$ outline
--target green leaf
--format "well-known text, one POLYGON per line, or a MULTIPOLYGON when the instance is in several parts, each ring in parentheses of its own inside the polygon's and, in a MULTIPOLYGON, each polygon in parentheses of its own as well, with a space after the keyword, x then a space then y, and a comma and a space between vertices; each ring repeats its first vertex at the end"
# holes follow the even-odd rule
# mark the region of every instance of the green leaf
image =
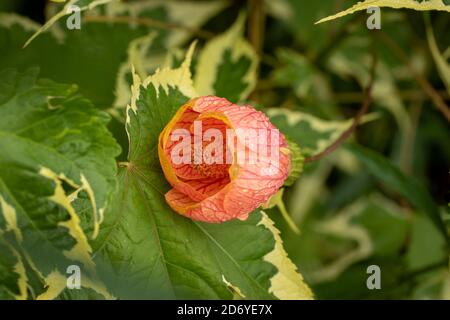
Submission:
POLYGON ((360 200, 344 208, 327 219, 322 219, 315 227, 323 241, 328 237, 328 252, 336 249, 341 251, 332 262, 326 261, 322 268, 316 268, 308 275, 315 282, 320 282, 333 280, 337 277, 345 270, 353 264, 368 258, 373 253, 373 245, 369 233, 364 227, 359 224, 354 223, 354 219, 360 215, 365 209, 366 201, 360 200))
POLYGON ((396 191, 408 200, 419 212, 427 215, 446 238, 448 240, 447 230, 437 207, 433 199, 427 190, 413 177, 407 177, 396 167, 389 162, 386 158, 375 152, 357 145, 351 145, 347 147, 362 163, 371 174, 382 183, 396 191))
POLYGON ((251 45, 245 39, 243 35, 245 19, 245 15, 241 14, 231 28, 223 34, 209 41, 200 54, 195 77, 195 87, 200 95, 214 95, 226 98, 235 103, 246 99, 253 89, 256 82, 256 71, 258 63, 258 58, 251 45))
MULTIPOLYGON (((337 75, 345 81, 348 81, 350 77, 354 79, 364 88, 370 77, 370 66, 368 62, 370 59, 370 54, 367 49, 370 46, 369 39, 364 37, 364 34, 352 34, 352 36, 342 41, 342 42, 331 55, 327 64, 328 69, 337 75)), ((392 114, 398 125, 403 139, 407 139, 412 129, 411 121, 404 102, 401 98, 400 91, 396 82, 400 76, 395 69, 396 64, 389 63, 386 59, 380 60, 377 64, 376 75, 373 86, 372 97, 374 104, 384 108, 392 114)), ((399 35, 396 35, 396 42, 400 39, 408 39, 408 34, 405 34, 402 29, 398 29, 399 35)), ((379 55, 383 57, 386 53, 382 51, 383 47, 378 47, 379 55)), ((406 80, 412 80, 409 73, 406 80)), ((408 143, 402 143, 405 147, 408 143)))
POLYGON ((123 111, 131 98, 130 88, 133 84, 132 73, 132 68, 142 78, 146 77, 157 69, 161 63, 162 57, 155 57, 155 53, 152 50, 154 41, 157 35, 154 31, 148 34, 148 35, 134 39, 130 43, 127 51, 128 59, 120 67, 117 76, 115 88, 115 99, 112 108, 108 111, 121 121, 125 118, 125 114, 123 111))
POLYGON ((272 78, 275 85, 286 87, 291 87, 294 91, 297 97, 304 98, 311 96, 317 97, 317 99, 331 101, 332 99, 330 87, 326 79, 314 65, 303 55, 292 50, 286 49, 279 49, 277 52, 277 58, 279 59, 281 66, 273 71, 272 78))
MULTIPOLYGON (((351 126, 352 120, 334 121, 329 121, 321 119, 309 114, 284 108, 270 108, 265 110, 271 121, 282 132, 290 139, 299 145, 303 154, 308 155, 316 154, 324 150, 336 140, 345 130, 351 126)), ((377 114, 368 114, 363 119, 363 124, 377 118, 377 114)))
POLYGON ((80 11, 88 10, 100 5, 113 1, 114 0, 69 0, 64 6, 61 11, 58 12, 54 15, 41 27, 35 31, 25 43, 24 47, 28 46, 34 39, 42 33, 46 31, 56 23, 57 21, 70 14, 71 10, 69 9, 73 6, 78 6, 80 9, 80 11))
MULTIPOLYGON (((129 2, 115 1, 97 6, 83 12, 81 20, 81 30, 68 30, 64 18, 54 23, 49 29, 23 48, 24 42, 41 29, 40 25, 26 18, 12 14, 0 13, 0 51, 2 55, 0 62, 0 70, 9 67, 24 69, 38 65, 42 71, 40 76, 64 83, 75 83, 79 85, 81 94, 92 101, 98 108, 105 109, 115 106, 116 83, 125 72, 124 68, 132 70, 127 60, 127 52, 132 41, 153 34, 155 35, 150 46, 146 48, 144 65, 149 67, 147 71, 152 72, 162 63, 168 49, 180 45, 192 36, 192 30, 197 28, 226 5, 225 1, 211 1, 206 4, 190 1, 139 1, 129 2), (161 28, 158 23, 184 26, 186 28, 161 28), (132 19, 140 19, 151 23, 137 23, 132 19)), ((60 4, 50 4, 48 10, 52 14, 63 11, 60 4)), ((86 0, 79 0, 76 4, 83 8, 88 5, 86 0)))
MULTIPOLYGON (((164 195, 170 188, 164 176, 158 160, 157 151, 159 134, 180 107, 196 94, 192 84, 189 66, 193 51, 192 45, 180 69, 163 69, 142 81, 135 73, 132 91, 132 100, 127 109, 126 125, 130 143, 128 162, 123 164, 119 172, 119 190, 106 216, 105 225, 95 245, 97 266, 103 266, 101 274, 113 294, 120 298, 156 298, 160 299, 175 298, 231 299, 236 292, 249 299, 269 299, 276 297, 284 297, 277 283, 284 278, 284 267, 277 262, 286 260, 272 258, 279 255, 281 243, 275 241, 275 233, 269 228, 266 216, 257 210, 245 221, 232 221, 221 224, 211 224, 195 222, 172 211, 165 200, 164 195)), ((311 293, 293 267, 289 278, 284 282, 286 287, 297 281, 301 283, 309 295, 295 295, 299 298, 311 298, 311 293)))
POLYGON ((428 219, 424 216, 420 216, 416 215, 412 220, 412 228, 410 238, 410 245, 406 254, 406 260, 409 270, 414 271, 444 261, 448 259, 448 251, 446 248, 446 241, 439 229, 428 219))
POLYGON ((386 257, 391 257, 401 252, 408 235, 408 222, 405 211, 393 202, 379 194, 371 194, 368 198, 361 214, 356 217, 354 222, 364 227, 372 238, 373 256, 379 259, 386 257))
POLYGON ((275 28, 267 30, 267 41, 271 43, 276 43, 286 36, 285 27, 290 34, 294 39, 296 44, 303 48, 307 48, 310 52, 316 52, 327 44, 329 32, 336 31, 337 24, 332 26, 333 31, 329 25, 322 25, 314 26, 314 22, 321 17, 335 9, 336 5, 334 0, 309 1, 287 0, 280 0, 274 1, 266 0, 264 4, 268 7, 266 11, 268 15, 272 15, 278 19, 278 23, 284 27, 281 32, 275 28), (274 33, 272 36, 271 31, 274 33))
POLYGON ((358 11, 366 10, 371 7, 388 7, 396 9, 400 9, 404 8, 411 9, 419 11, 425 11, 436 10, 450 12, 450 5, 445 3, 444 0, 380 0, 367 0, 359 2, 350 8, 339 13, 322 19, 316 22, 316 24, 336 19, 347 15, 352 14, 358 11))
POLYGON ((27 295, 26 281, 27 281, 26 277, 24 274, 24 267, 20 257, 16 251, 3 242, 1 237, 3 232, 0 229, 0 300, 26 299, 27 295))
MULTIPOLYGON (((209 18, 214 15, 227 4, 223 1, 210 1, 207 3, 200 3, 193 1, 169 1, 162 0, 149 2, 145 1, 128 3, 124 3, 119 6, 115 3, 106 6, 106 11, 114 11, 112 18, 117 17, 128 17, 133 18, 135 14, 144 19, 149 18, 149 22, 167 21, 171 24, 181 24, 186 30, 179 29, 167 29, 158 28, 158 24, 154 22, 155 26, 148 33, 129 42, 127 53, 127 61, 123 62, 120 67, 117 75, 115 91, 116 98, 113 104, 112 112, 121 120, 124 116, 122 111, 131 98, 129 89, 132 84, 132 68, 134 67, 137 74, 143 79, 152 74, 166 62, 174 52, 185 54, 176 47, 186 41, 191 35, 187 30, 197 28, 209 18), (147 12, 156 12, 154 16, 149 16, 147 12), (108 7, 113 7, 115 10, 108 10, 108 7), (160 15, 156 15, 157 11, 160 15)), ((95 19, 96 13, 90 13, 95 19)), ((134 26, 130 23, 130 27, 134 26)), ((182 56, 180 62, 182 62, 182 56)))
MULTIPOLYGON (((79 87, 80 93, 91 100, 98 107, 104 109, 110 107, 114 100, 115 83, 120 66, 124 61, 129 42, 145 35, 149 32, 150 28, 141 26, 132 27, 127 24, 115 24, 88 22, 83 22, 81 30, 70 30, 58 25, 53 26, 49 31, 41 35, 26 47, 22 48, 25 41, 34 31, 38 29, 39 25, 23 17, 2 13, 0 13, 0 49, 2 53, 2 58, 0 62, 0 69, 12 67, 24 69, 38 65, 41 71, 40 76, 64 83, 76 83, 79 87)), ((145 16, 152 17, 158 17, 162 14, 157 10, 145 12, 145 16)))
MULTIPOLYGON (((304 275, 314 285, 314 289, 319 299, 329 299, 366 297, 369 293, 366 286, 367 274, 367 267, 371 264, 378 264, 382 270, 388 270, 383 275, 382 286, 387 287, 391 278, 395 280, 401 270, 391 270, 392 267, 401 268, 401 255, 405 249, 409 233, 409 219, 405 214, 404 209, 391 200, 378 193, 373 193, 367 196, 363 196, 336 211, 332 210, 328 214, 322 215, 310 213, 307 220, 302 226, 302 237, 300 242, 293 234, 285 239, 287 248, 291 250, 293 259, 301 264, 304 275)), ((370 292, 380 298, 388 297, 384 290, 378 290, 378 293, 370 292)), ((319 213, 323 213, 321 207, 319 213)))
POLYGON ((76 87, 68 85, 57 84, 48 80, 37 80, 37 69, 32 69, 21 74, 11 68, 0 72, 1 89, 0 108, 0 198, 1 205, 0 229, 12 231, 12 236, 4 237, 10 245, 21 248, 21 254, 48 289, 44 292, 36 292, 42 298, 55 298, 65 286, 65 269, 72 264, 78 264, 86 275, 84 285, 95 288, 102 294, 107 295, 101 285, 96 283, 95 268, 91 255, 91 249, 88 238, 95 238, 103 218, 103 214, 112 192, 116 186, 115 174, 116 168, 114 157, 121 151, 105 127, 110 117, 96 110, 89 101, 75 95, 76 87))

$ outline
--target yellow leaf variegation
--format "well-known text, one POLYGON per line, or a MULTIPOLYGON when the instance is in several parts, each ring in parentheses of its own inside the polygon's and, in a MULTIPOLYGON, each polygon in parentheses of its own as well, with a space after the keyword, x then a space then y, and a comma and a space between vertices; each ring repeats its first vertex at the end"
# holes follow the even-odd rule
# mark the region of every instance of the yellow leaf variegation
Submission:
MULTIPOLYGON (((5 232, 12 231, 16 239, 19 243, 22 241, 23 237, 21 232, 17 224, 17 218, 15 209, 11 205, 7 203, 0 194, 0 207, 6 222, 6 230, 0 230, 0 237, 5 232)), ((27 291, 27 285, 28 279, 21 255, 17 251, 14 247, 8 245, 11 251, 17 260, 17 262, 14 267, 14 271, 19 277, 17 281, 17 285, 19 289, 19 294, 15 295, 16 300, 26 300, 28 292, 27 291)))
MULTIPOLYGON (((139 98, 141 87, 146 88, 150 83, 156 88, 162 87, 167 93, 168 87, 177 87, 179 91, 188 97, 192 98, 198 96, 196 90, 194 89, 190 67, 196 43, 197 42, 193 42, 187 52, 186 57, 180 68, 175 69, 169 68, 158 69, 154 74, 142 80, 140 76, 136 73, 136 69, 132 65, 132 71, 133 83, 131 87, 131 100, 126 109, 126 120, 125 127, 129 141, 131 142, 130 137, 129 126, 131 125, 130 118, 130 112, 137 114, 138 109, 136 104, 139 98)), ((128 152, 131 153, 131 147, 128 152)))
POLYGON ((273 250, 264 257, 265 261, 269 262, 275 266, 278 270, 278 271, 270 280, 271 285, 269 289, 269 292, 279 299, 286 300, 308 300, 313 299, 313 294, 311 290, 304 281, 302 275, 297 271, 297 267, 289 258, 286 251, 284 249, 282 240, 280 236, 280 231, 275 226, 273 221, 269 219, 267 215, 262 212, 262 218, 259 224, 264 226, 271 231, 275 239, 275 246, 273 250))
MULTIPOLYGON (((222 96, 234 102, 239 102, 234 100, 244 100, 254 88, 256 81, 256 71, 258 63, 258 57, 250 44, 245 39, 243 35, 245 20, 245 15, 241 14, 231 28, 223 34, 209 41, 200 54, 194 81, 196 88, 200 95, 213 95, 222 96), (243 87, 228 93, 229 88, 218 88, 217 83, 218 79, 220 80, 219 68, 226 63, 225 58, 228 52, 231 63, 235 64, 233 68, 237 70, 236 64, 243 59, 247 60, 249 64, 242 67, 244 69, 242 78, 232 80, 243 81, 243 87)), ((226 74, 232 72, 229 68, 225 68, 224 73, 226 74)), ((227 86, 231 86, 230 81, 227 86)))
POLYGON ((17 225, 17 218, 15 209, 5 201, 3 197, 0 194, 0 207, 3 213, 4 218, 6 222, 6 227, 7 227, 5 231, 12 231, 15 235, 16 238, 18 242, 22 241, 22 235, 20 230, 17 225))
MULTIPOLYGON (((13 296, 15 300, 26 300, 28 297, 28 278, 25 267, 22 257, 18 251, 11 245, 7 245, 10 250, 16 259, 17 261, 12 271, 18 275, 17 282, 18 293, 13 296)), ((2 235, 2 230, 0 230, 0 237, 2 235)), ((0 238, 0 244, 3 240, 0 238)))
MULTIPOLYGON (((67 278, 58 271, 55 270, 48 275, 44 280, 45 286, 47 290, 36 298, 36 300, 52 300, 57 298, 60 294, 67 286, 67 278)), ((107 300, 113 300, 116 298, 110 294, 102 283, 98 281, 94 281, 88 277, 82 276, 81 279, 81 287, 91 289, 100 294, 107 300)))
MULTIPOLYGON (((164 176, 155 163, 158 159, 154 152, 161 130, 185 102, 199 94, 193 84, 190 67, 194 48, 194 43, 189 49, 184 60, 179 68, 168 67, 158 70, 152 75, 142 80, 134 69, 131 100, 127 107, 126 127, 130 144, 128 162, 121 164, 119 176, 119 189, 118 204, 112 205, 105 222, 107 228, 111 222, 117 230, 106 242, 119 242, 129 248, 125 254, 116 248, 96 252, 98 260, 101 256, 108 261, 120 262, 114 275, 118 290, 112 293, 119 297, 157 297, 180 298, 189 297, 204 298, 269 299, 275 297, 281 299, 306 299, 313 296, 283 249, 279 233, 266 215, 263 220, 259 210, 245 221, 234 221, 223 225, 195 222, 176 214, 167 206, 164 195, 167 190, 164 176), (133 215, 120 215, 118 228, 114 216, 122 213, 125 209, 133 215), (166 246, 166 239, 171 239, 172 243, 184 242, 183 246, 166 246), (135 232, 128 229, 135 224, 140 226, 135 232), (248 247, 243 250, 236 240, 248 247), (141 274, 148 268, 152 271, 141 274), (191 268, 196 272, 187 273, 191 268), (198 270, 205 270, 202 275, 198 270)), ((100 248, 109 248, 107 243, 100 248)))
MULTIPOLYGON (((291 139, 294 140, 293 134, 298 134, 301 127, 306 125, 310 128, 307 131, 303 129, 301 140, 295 140, 301 148, 303 153, 310 154, 320 153, 330 145, 346 130, 351 126, 353 119, 343 120, 338 120, 328 121, 303 112, 282 108, 270 108, 265 111, 273 123, 291 139), (306 141, 303 143, 303 138, 306 141)), ((377 119, 379 115, 375 113, 371 113, 364 116, 361 123, 366 123, 377 119)))
POLYGON ((316 270, 310 275, 312 280, 316 282, 327 281, 334 279, 351 265, 368 257, 373 251, 373 245, 369 234, 365 228, 359 225, 352 223, 353 218, 360 214, 365 204, 365 200, 354 203, 345 208, 334 217, 322 222, 317 226, 317 230, 324 234, 330 234, 335 236, 353 240, 357 243, 357 247, 343 255, 328 265, 320 269, 316 270))
POLYGON ((235 286, 228 281, 227 280, 223 274, 222 276, 222 280, 232 293, 233 293, 234 299, 235 300, 245 299, 246 297, 241 291, 239 287, 235 286))
POLYGON ((38 300, 52 300, 58 297, 59 294, 65 289, 66 285, 66 278, 62 274, 57 271, 54 271, 48 275, 44 280, 47 290, 36 298, 38 300))
POLYGON ((80 220, 62 186, 63 181, 74 184, 63 175, 59 175, 47 168, 42 167, 39 174, 53 181, 55 185, 54 195, 49 199, 64 208, 70 214, 70 219, 67 221, 60 222, 60 225, 68 229, 70 234, 77 242, 71 250, 64 253, 69 258, 73 260, 82 262, 90 271, 93 271, 95 267, 90 255, 92 251, 86 236, 80 225, 80 220))
POLYGON ((154 55, 152 57, 148 57, 146 53, 150 51, 150 48, 156 36, 156 32, 152 32, 147 35, 133 40, 130 43, 127 51, 128 57, 127 61, 122 64, 119 69, 116 80, 115 100, 113 104, 113 108, 110 109, 110 113, 120 119, 120 113, 130 100, 131 96, 130 89, 130 85, 128 81, 128 74, 132 73, 132 67, 134 67, 134 72, 142 79, 146 78, 150 72, 155 70, 161 61, 161 57, 154 55))
POLYGON ((42 299, 75 296, 87 296, 94 291, 104 298, 112 297, 99 279, 92 253, 90 238, 94 240, 99 232, 104 210, 115 187, 115 157, 120 151, 106 128, 108 117, 94 108, 89 101, 73 97, 73 86, 56 84, 50 81, 39 82, 37 69, 30 69, 22 73, 12 69, 0 72, 3 83, 10 86, 14 93, 0 103, 0 114, 12 115, 17 122, 0 121, 0 219, 0 260, 1 266, 0 281, 6 281, 0 284, 0 296, 19 299, 36 298, 42 299), (72 264, 80 268, 82 289, 92 289, 73 292, 67 291, 67 270, 72 264), (38 122, 28 115, 38 113, 44 116, 38 122), (49 102, 53 97, 60 99, 57 105, 49 102), (16 126, 21 126, 19 134, 16 126), (18 82, 21 89, 17 90, 18 82))
POLYGON ((396 9, 403 9, 403 8, 416 10, 419 11, 425 11, 436 10, 450 12, 450 5, 446 5, 442 0, 429 0, 425 1, 411 0, 365 0, 358 3, 348 9, 331 16, 326 17, 315 23, 320 23, 336 19, 347 15, 352 14, 358 11, 366 10, 371 7, 388 7, 396 9))
POLYGON ((14 297, 18 300, 26 300, 28 296, 28 278, 26 272, 26 271, 22 258, 18 252, 14 250, 13 251, 14 254, 17 259, 17 263, 14 268, 14 270, 19 276, 18 282, 18 286, 20 290, 20 294, 19 294, 14 297))
POLYGON ((180 68, 176 69, 171 69, 169 68, 158 71, 153 75, 144 80, 143 85, 146 88, 151 82, 156 88, 161 87, 167 92, 169 86, 176 86, 180 91, 182 93, 188 97, 194 97, 198 95, 196 91, 193 86, 191 75, 190 66, 196 43, 195 41, 190 47, 187 52, 185 60, 182 64, 180 68))
POLYGON ((128 110, 132 110, 135 114, 137 111, 136 103, 139 97, 141 85, 145 88, 151 83, 156 88, 162 87, 166 92, 169 86, 176 87, 185 95, 188 97, 194 97, 198 95, 194 88, 190 68, 192 58, 196 43, 193 42, 187 52, 186 57, 180 68, 175 69, 165 68, 157 71, 152 75, 143 80, 140 77, 136 72, 135 68, 133 66, 133 84, 131 90, 132 91, 131 98, 131 102, 127 107, 127 119, 126 123, 129 124, 129 119, 128 110))
MULTIPOLYGON (((47 168, 42 167, 39 174, 49 179, 54 181, 55 185, 54 195, 50 199, 50 200, 66 209, 70 216, 70 220, 60 222, 60 225, 68 229, 71 236, 75 239, 76 243, 70 251, 64 251, 65 256, 71 260, 81 262, 86 268, 91 275, 81 277, 81 286, 92 289, 101 294, 107 299, 113 299, 101 282, 92 278, 96 278, 95 264, 91 257, 92 250, 87 238, 80 224, 80 218, 73 207, 69 198, 66 194, 62 186, 63 181, 72 185, 76 185, 63 175, 59 175, 47 168)), ((56 270, 46 276, 44 280, 47 290, 36 298, 39 300, 55 299, 66 287, 67 278, 56 270)), ((81 180, 84 186, 88 185, 87 194, 93 196, 93 192, 84 176, 82 176, 81 180)))

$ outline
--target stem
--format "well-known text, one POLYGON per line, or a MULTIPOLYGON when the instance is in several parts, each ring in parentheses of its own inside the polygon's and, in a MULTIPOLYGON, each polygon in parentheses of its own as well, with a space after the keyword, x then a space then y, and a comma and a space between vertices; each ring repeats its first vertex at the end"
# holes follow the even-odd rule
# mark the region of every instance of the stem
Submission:
POLYGON ((248 0, 249 10, 249 18, 248 22, 249 26, 248 33, 250 42, 258 55, 260 57, 263 49, 264 36, 265 22, 265 17, 263 4, 262 0, 248 0))
MULTIPOLYGON (((249 17, 248 18, 248 36, 250 44, 251 44, 260 60, 265 63, 272 66, 273 61, 268 60, 267 55, 264 54, 263 49, 264 35, 265 23, 264 4, 262 0, 248 0, 249 17)), ((250 95, 250 98, 255 101, 259 101, 258 97, 257 92, 253 91, 250 95)), ((259 63, 256 72, 257 76, 259 73, 259 63)))
POLYGON ((295 223, 292 218, 287 211, 287 210, 282 200, 277 204, 277 206, 283 217, 293 232, 298 235, 300 234, 300 231, 295 223))
POLYGON ((374 81, 377 61, 377 56, 374 50, 371 67, 369 82, 367 86, 364 91, 364 99, 362 107, 354 118, 351 126, 341 134, 339 138, 332 144, 323 151, 315 155, 306 158, 305 163, 313 162, 319 160, 335 151, 338 147, 350 137, 356 128, 359 124, 364 114, 367 112, 372 101, 371 96, 372 89, 374 81))
POLYGON ((402 145, 400 149, 400 168, 405 174, 411 175, 412 173, 413 165, 412 161, 415 147, 415 141, 417 133, 417 130, 422 109, 423 100, 420 100, 412 105, 411 109, 410 118, 411 124, 406 131, 407 131, 404 135, 402 145))

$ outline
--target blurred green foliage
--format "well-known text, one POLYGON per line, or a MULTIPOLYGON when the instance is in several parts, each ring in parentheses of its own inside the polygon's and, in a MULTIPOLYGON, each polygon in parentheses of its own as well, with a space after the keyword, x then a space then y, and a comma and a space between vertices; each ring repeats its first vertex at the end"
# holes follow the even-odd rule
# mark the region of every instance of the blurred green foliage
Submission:
MULTIPOLYGON (((329 124, 343 123, 355 116, 363 101, 363 88, 369 77, 370 57, 374 51, 378 57, 371 111, 373 119, 358 127, 348 146, 341 146, 338 150, 319 161, 305 165, 304 172, 298 181, 284 192, 286 208, 302 234, 294 233, 275 207, 268 212, 281 231, 286 249, 319 299, 450 299, 449 244, 447 235, 450 225, 449 199, 450 181, 450 125, 418 82, 402 55, 406 56, 411 65, 448 104, 449 94, 438 72, 428 45, 423 13, 409 10, 382 9, 382 30, 376 31, 366 29, 367 14, 363 12, 318 25, 313 24, 318 20, 349 7, 348 1, 332 0, 311 1, 307 0, 256 1, 263 11, 263 28, 252 20, 253 11, 249 11, 248 33, 256 27, 260 39, 251 42, 256 46, 261 46, 258 82, 249 100, 262 108, 280 109, 271 117, 281 131, 312 154, 316 152, 318 140, 328 141, 334 130, 341 133, 342 127, 314 127, 315 120, 292 121, 295 114, 307 114, 329 124), (382 273, 382 290, 368 290, 366 286, 368 265, 379 265, 382 273)), ((20 48, 30 35, 19 29, 0 32, 0 43, 1 53, 0 68, 15 66, 23 69, 38 64, 42 76, 58 81, 78 84, 81 92, 103 110, 110 108, 115 98, 116 76, 120 66, 127 58, 127 49, 131 40, 149 33, 150 27, 112 24, 87 24, 83 32, 70 32, 61 44, 45 32, 25 52, 20 48)), ((227 1, 223 9, 210 16, 198 28, 215 34, 227 30, 241 10, 249 9, 247 1, 227 1)), ((439 50, 450 58, 449 13, 431 12, 431 23, 439 50)), ((0 11, 17 12, 43 23, 44 1, 29 7, 29 1, 2 0, 0 11)), ((155 28, 162 38, 151 46, 155 57, 173 49, 163 40, 174 29, 155 28)), ((126 151, 124 133, 114 120, 110 126, 115 136, 126 151)), ((167 13, 147 12, 146 17, 167 21, 167 13)), ((175 47, 184 48, 199 35, 191 34, 175 47)), ((227 90, 226 78, 219 85, 227 90)), ((244 59, 238 63, 248 67, 244 59)), ((207 41, 200 36, 200 44, 207 41)), ((241 86, 235 82, 229 86, 241 86)))

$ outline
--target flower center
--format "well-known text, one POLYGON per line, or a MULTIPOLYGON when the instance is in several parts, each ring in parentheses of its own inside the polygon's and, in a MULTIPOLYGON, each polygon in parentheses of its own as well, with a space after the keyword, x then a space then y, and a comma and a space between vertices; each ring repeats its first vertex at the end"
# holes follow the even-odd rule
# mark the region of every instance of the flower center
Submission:
POLYGON ((212 142, 202 142, 202 153, 193 146, 192 147, 192 167, 200 174, 206 178, 223 178, 228 176, 230 172, 228 172, 230 165, 226 163, 226 147, 223 145, 225 142, 222 143, 222 150, 217 149, 211 152, 211 154, 204 152, 207 145, 212 142), (195 158, 196 156, 202 159, 200 164, 195 164, 195 158), (217 151, 221 154, 216 154, 217 151))
POLYGON ((192 167, 203 176, 205 177, 212 178, 222 178, 227 177, 229 173, 228 174, 229 165, 227 164, 193 164, 192 167))

